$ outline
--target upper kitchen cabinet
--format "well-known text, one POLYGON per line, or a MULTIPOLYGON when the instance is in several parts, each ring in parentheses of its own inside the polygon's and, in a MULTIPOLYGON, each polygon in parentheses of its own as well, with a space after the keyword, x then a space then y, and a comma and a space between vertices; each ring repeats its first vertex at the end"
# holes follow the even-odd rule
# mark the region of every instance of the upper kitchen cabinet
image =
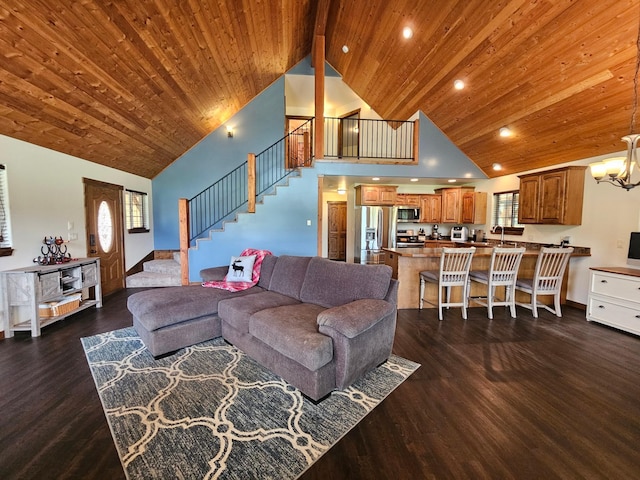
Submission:
POLYGON ((462 195, 462 202, 461 223, 468 224, 486 224, 487 202, 487 192, 464 192, 462 195))
POLYGON ((437 194, 425 194, 420 196, 420 223, 442 223, 442 196, 437 194))
POLYGON ((580 225, 582 221, 582 211, 584 187, 584 172, 587 166, 572 166, 551 170, 520 176, 519 205, 519 224, 547 224, 580 225))
POLYGON ((357 185, 355 189, 356 196, 355 201, 356 205, 367 206, 375 206, 396 205, 396 195, 397 187, 395 186, 381 185, 357 185))
POLYGON ((420 200, 421 195, 414 194, 396 193, 396 205, 401 206, 406 206, 411 207, 420 208, 420 200))
POLYGON ((475 192, 473 187, 456 187, 452 188, 444 188, 435 190, 436 193, 442 195, 442 223, 459 223, 482 224, 486 223, 486 211, 487 199, 486 192, 475 192))

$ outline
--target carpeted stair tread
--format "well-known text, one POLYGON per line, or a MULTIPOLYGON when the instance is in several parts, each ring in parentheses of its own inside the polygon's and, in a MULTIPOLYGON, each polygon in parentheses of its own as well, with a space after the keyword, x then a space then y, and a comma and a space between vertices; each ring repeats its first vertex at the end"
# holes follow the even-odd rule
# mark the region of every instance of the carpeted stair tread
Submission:
POLYGON ((160 273, 144 271, 127 277, 126 280, 126 288, 147 287, 180 286, 181 284, 181 276, 179 271, 177 274, 160 273))
POLYGON ((143 268, 145 272, 149 272, 165 274, 174 274, 180 275, 180 264, 172 259, 161 259, 157 260, 153 260, 149 261, 143 263, 143 268))

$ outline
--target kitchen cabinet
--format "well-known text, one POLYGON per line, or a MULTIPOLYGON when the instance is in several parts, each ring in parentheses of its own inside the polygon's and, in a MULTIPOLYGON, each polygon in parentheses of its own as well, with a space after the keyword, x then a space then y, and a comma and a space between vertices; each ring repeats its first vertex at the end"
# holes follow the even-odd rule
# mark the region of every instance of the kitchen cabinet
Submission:
POLYGON ((587 320, 602 323, 640 336, 640 270, 620 267, 601 267, 599 268, 591 268, 590 284, 587 309, 587 320))
POLYGON ((433 223, 437 224, 442 222, 442 196, 435 194, 427 194, 423 195, 420 195, 420 223, 433 223))
POLYGON ((411 207, 420 208, 421 199, 421 195, 416 194, 396 193, 396 205, 401 206, 406 206, 411 207))
POLYGON ((486 192, 475 192, 475 187, 456 187, 454 188, 444 188, 435 190, 436 193, 442 195, 442 218, 441 223, 486 223, 486 192), (475 205, 476 197, 479 203, 477 209, 475 205), (483 193, 484 196, 480 195, 476 196, 475 193, 483 193), (481 204, 484 198, 484 208, 481 204), (476 217, 476 210, 478 214, 476 217))
POLYGON ((1 290, 0 305, 4 323, 5 336, 10 337, 17 331, 30 331, 32 336, 40 336, 42 328, 48 325, 92 306, 101 307, 102 302, 99 258, 85 258, 54 265, 38 265, 0 272, 0 282, 1 290))
POLYGON ((578 225, 582 224, 582 212, 584 189, 584 171, 587 166, 573 166, 551 170, 520 176, 519 203, 519 224, 545 224, 578 225))
POLYGON ((359 185, 355 187, 356 196, 355 201, 356 205, 365 206, 373 206, 396 205, 396 196, 397 188, 396 186, 376 185, 359 185))
POLYGON ((487 192, 464 192, 462 195, 462 202, 461 223, 466 224, 486 224, 487 204, 487 192))

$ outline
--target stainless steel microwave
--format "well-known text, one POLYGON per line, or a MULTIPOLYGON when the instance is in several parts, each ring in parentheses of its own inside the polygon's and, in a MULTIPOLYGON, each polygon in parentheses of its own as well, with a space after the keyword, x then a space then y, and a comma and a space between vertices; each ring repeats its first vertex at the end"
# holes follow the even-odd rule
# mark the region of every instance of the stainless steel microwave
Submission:
POLYGON ((420 208, 404 207, 400 206, 402 207, 398 207, 398 223, 403 222, 407 223, 411 222, 415 223, 419 222, 420 218, 420 208))

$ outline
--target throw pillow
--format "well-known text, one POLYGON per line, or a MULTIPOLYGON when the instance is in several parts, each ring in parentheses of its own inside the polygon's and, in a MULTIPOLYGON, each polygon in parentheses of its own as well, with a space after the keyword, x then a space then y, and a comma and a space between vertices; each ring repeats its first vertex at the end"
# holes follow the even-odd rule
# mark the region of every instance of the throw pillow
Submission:
POLYGON ((256 255, 251 255, 249 256, 231 257, 228 273, 225 279, 228 282, 252 282, 253 268, 256 257, 256 255))

